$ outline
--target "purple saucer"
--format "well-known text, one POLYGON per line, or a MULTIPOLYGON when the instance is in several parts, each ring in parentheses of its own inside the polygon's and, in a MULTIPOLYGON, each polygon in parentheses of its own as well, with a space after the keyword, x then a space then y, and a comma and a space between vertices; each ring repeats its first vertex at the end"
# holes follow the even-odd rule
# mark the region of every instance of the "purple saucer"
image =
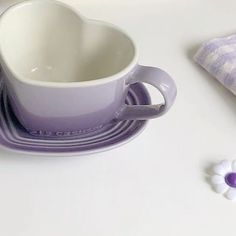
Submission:
MULTIPOLYGON (((3 82, 0 80, 0 144, 4 147, 13 151, 27 153, 31 154, 63 156, 70 155, 81 155, 94 153, 108 150, 119 146, 126 143, 134 138, 142 132, 148 121, 129 121, 113 122, 97 130, 84 134, 79 134, 71 136, 59 136, 53 137, 42 134, 35 135, 28 133, 26 129, 20 124, 11 109, 3 82)), ((148 92, 142 84, 135 84, 130 86, 127 98, 126 103, 130 105, 150 105, 150 98, 148 92)))

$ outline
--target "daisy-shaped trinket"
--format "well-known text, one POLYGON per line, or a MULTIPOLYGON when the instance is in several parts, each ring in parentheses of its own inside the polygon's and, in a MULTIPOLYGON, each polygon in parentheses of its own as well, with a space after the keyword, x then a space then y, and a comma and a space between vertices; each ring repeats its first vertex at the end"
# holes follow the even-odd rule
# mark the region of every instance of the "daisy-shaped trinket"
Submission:
POLYGON ((213 186, 213 187, 217 193, 225 194, 226 197, 230 200, 236 200, 236 160, 233 161, 226 160, 222 161, 213 167, 213 170, 214 174, 211 178, 211 182, 213 186))

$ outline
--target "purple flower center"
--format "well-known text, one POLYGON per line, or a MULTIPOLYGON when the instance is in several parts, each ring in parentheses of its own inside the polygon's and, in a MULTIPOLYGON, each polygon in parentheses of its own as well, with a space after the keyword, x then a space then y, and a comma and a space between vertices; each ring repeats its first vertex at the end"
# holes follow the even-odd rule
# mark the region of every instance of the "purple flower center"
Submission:
POLYGON ((226 184, 228 184, 230 187, 235 188, 236 188, 236 173, 235 172, 231 172, 233 173, 230 173, 225 176, 225 180, 226 184))

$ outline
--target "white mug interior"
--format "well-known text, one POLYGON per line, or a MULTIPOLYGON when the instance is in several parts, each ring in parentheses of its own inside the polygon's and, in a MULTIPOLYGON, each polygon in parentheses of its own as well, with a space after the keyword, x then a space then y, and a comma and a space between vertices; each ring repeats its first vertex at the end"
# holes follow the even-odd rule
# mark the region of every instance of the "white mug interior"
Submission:
POLYGON ((47 0, 43 1, 39 0, 32 0, 16 5, 7 10, 1 17, 0 22, 0 52, 1 58, 7 66, 16 76, 25 80, 34 81, 57 82, 77 82, 94 80, 111 76, 122 71, 130 65, 134 59, 135 55, 135 47, 131 39, 124 33, 115 27, 111 25, 97 21, 88 20, 81 16, 70 7, 59 2, 47 0))

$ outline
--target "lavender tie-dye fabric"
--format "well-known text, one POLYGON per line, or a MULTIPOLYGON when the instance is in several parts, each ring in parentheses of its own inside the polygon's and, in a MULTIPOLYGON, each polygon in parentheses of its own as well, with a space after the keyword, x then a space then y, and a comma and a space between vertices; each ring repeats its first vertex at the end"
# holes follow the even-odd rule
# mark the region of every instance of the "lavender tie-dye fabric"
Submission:
POLYGON ((217 38, 203 44, 197 52, 195 56, 194 55, 194 60, 211 74, 228 89, 236 96, 236 34, 231 36, 222 38, 217 38))

